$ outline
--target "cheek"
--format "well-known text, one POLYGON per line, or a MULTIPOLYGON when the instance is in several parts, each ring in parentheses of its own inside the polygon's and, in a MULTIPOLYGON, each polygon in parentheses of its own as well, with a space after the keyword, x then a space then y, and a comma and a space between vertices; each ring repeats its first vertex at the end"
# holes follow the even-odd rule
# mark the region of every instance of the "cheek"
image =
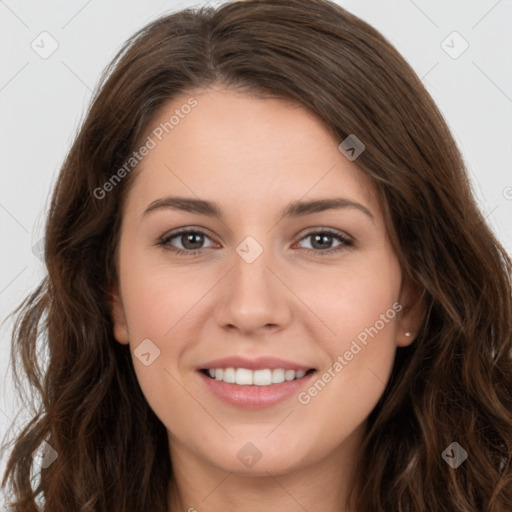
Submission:
POLYGON ((169 393, 179 396, 180 392, 174 379, 178 374, 178 364, 182 354, 186 349, 186 330, 190 328, 190 310, 197 301, 197 292, 192 287, 180 286, 180 280, 176 273, 151 264, 150 259, 134 252, 124 259, 120 271, 120 276, 124 306, 129 335, 130 349, 137 379, 149 405, 157 414, 168 409, 169 393))
POLYGON ((376 324, 379 331, 380 339, 392 337, 396 314, 393 304, 397 305, 401 281, 401 272, 397 261, 389 251, 375 251, 362 257, 355 256, 342 265, 321 269, 297 280, 296 290, 312 312, 325 324, 310 335, 317 339, 319 335, 327 342, 330 354, 339 354, 350 341, 376 324), (385 323, 380 319, 387 314, 385 323))
POLYGON ((340 318, 335 326, 337 334, 323 344, 330 360, 327 366, 321 369, 317 378, 298 398, 300 403, 304 405, 305 416, 309 419, 303 424, 306 431, 317 429, 318 418, 322 418, 321 435, 328 439, 343 440, 362 424, 377 404, 385 389, 390 376, 396 351, 395 339, 396 311, 388 300, 379 301, 375 300, 373 304, 367 304, 359 310, 354 309, 351 316, 340 318))
POLYGON ((392 255, 375 253, 374 257, 332 273, 329 279, 311 281, 310 293, 306 300, 315 303, 315 312, 330 329, 322 329, 322 336, 312 330, 310 336, 316 336, 317 342, 327 352, 329 361, 314 389, 304 397, 304 402, 311 396, 311 402, 316 401, 319 415, 325 407, 333 411, 333 425, 344 424, 342 416, 350 411, 362 421, 373 408, 382 394, 389 378, 396 351, 396 324, 397 314, 401 307, 398 302, 401 276, 399 265, 392 255), (337 417, 336 410, 341 416, 337 417))
POLYGON ((173 289, 173 282, 169 279, 158 279, 156 273, 148 272, 148 267, 140 267, 141 273, 127 271, 123 295, 130 337, 130 347, 136 377, 143 394, 149 406, 168 429, 179 431, 181 420, 171 413, 176 410, 193 410, 194 404, 184 389, 181 381, 179 364, 188 348, 188 342, 190 338, 191 320, 190 308, 197 300, 193 292, 185 288, 173 289))
POLYGON ((155 262, 155 258, 140 251, 133 253, 124 260, 124 264, 121 268, 121 277, 123 297, 127 320, 131 336, 134 342, 146 338, 153 338, 161 341, 169 336, 173 335, 184 317, 188 316, 202 295, 211 287, 203 279, 201 283, 194 275, 194 271, 174 268, 159 261, 155 262))

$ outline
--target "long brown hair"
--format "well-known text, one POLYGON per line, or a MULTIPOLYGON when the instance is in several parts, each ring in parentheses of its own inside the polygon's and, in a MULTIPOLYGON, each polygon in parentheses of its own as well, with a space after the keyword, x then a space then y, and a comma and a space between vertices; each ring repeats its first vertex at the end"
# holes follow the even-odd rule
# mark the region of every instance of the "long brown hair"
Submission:
POLYGON ((128 347, 114 341, 107 292, 117 278, 114 257, 118 239, 122 202, 135 174, 129 172, 105 194, 97 192, 130 157, 160 107, 182 93, 214 84, 255 94, 291 100, 311 109, 341 141, 354 133, 367 147, 355 163, 373 180, 402 269, 423 291, 426 315, 413 344, 398 349, 392 375, 382 398, 370 415, 357 476, 361 492, 357 495, 358 512, 510 512, 512 508, 512 303, 510 258, 486 224, 474 198, 461 155, 440 112, 414 72, 387 40, 369 25, 328 0, 248 0, 175 13, 161 17, 133 35, 106 70, 87 115, 60 172, 48 216, 45 237, 46 278, 17 309, 12 345, 12 365, 21 394, 18 358, 32 390, 42 404, 13 442, 2 485, 9 481, 15 512, 36 512, 36 495, 43 496, 46 509, 55 512, 167 512, 167 489, 172 476, 166 429, 147 404, 138 384, 128 347), (51 465, 41 470, 39 483, 32 485, 33 453, 45 440, 58 456, 51 465), (469 454, 456 470, 441 455, 455 441, 469 454), (44 349, 48 354, 48 364, 38 362, 44 349))

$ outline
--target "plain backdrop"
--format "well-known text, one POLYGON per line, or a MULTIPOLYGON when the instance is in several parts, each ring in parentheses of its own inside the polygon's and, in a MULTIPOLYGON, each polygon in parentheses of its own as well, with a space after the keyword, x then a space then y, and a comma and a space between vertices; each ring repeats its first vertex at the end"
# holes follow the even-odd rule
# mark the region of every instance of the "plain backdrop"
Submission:
MULTIPOLYGON (((187 7, 199 6, 201 2, 149 0, 144 2, 132 0, 48 0, 43 3, 35 0, 0 0, 0 43, 1 53, 0 80, 0 238, 0 322, 36 286, 44 271, 37 245, 43 235, 45 213, 57 174, 87 108, 89 100, 103 69, 131 34, 161 14, 187 7), (56 48, 51 55, 44 54, 56 48)), ((339 4, 377 28, 404 56, 422 79, 447 121, 466 161, 475 192, 490 225, 508 251, 512 253, 512 175, 511 167, 512 103, 512 0, 338 0, 339 4)), ((12 320, 8 320, 0 328, 0 436, 4 435, 20 405, 13 387, 9 363, 12 320)), ((15 433, 23 426, 23 414, 15 424, 15 433)), ((0 462, 0 471, 4 471, 5 457, 4 453, 0 462)), ((221 3, 211 0, 212 6, 221 3)))

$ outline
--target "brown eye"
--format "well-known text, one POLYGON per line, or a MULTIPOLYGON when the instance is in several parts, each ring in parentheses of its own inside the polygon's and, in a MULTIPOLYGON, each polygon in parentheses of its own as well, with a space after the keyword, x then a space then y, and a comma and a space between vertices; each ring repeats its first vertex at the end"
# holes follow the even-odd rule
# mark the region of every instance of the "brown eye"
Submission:
POLYGON ((340 251, 348 247, 353 246, 353 241, 337 232, 325 231, 317 231, 309 233, 300 240, 311 239, 311 248, 304 248, 308 253, 310 252, 322 255, 340 251), (334 240, 338 240, 339 244, 332 247, 334 240))
POLYGON ((206 240, 211 238, 201 231, 195 230, 182 230, 170 234, 163 237, 159 244, 167 249, 179 254, 195 255, 201 252, 207 247, 202 247, 206 240), (176 244, 181 244, 181 246, 176 247, 176 244), (171 241, 176 240, 175 243, 171 241))

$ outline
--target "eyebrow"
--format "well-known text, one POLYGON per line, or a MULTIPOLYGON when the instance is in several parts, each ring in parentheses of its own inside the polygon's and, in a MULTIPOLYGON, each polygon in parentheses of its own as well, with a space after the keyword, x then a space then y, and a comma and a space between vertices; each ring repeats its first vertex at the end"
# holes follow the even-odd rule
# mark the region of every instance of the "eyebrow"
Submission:
MULTIPOLYGON (((327 198, 318 200, 302 201, 293 201, 286 206, 283 213, 282 218, 293 218, 334 209, 350 208, 359 210, 370 218, 374 223, 374 217, 368 208, 357 202, 344 198, 327 198)), ((151 212, 162 209, 171 209, 195 213, 215 218, 223 219, 223 213, 221 208, 214 202, 193 198, 174 196, 169 196, 152 201, 140 217, 144 217, 151 212)))

